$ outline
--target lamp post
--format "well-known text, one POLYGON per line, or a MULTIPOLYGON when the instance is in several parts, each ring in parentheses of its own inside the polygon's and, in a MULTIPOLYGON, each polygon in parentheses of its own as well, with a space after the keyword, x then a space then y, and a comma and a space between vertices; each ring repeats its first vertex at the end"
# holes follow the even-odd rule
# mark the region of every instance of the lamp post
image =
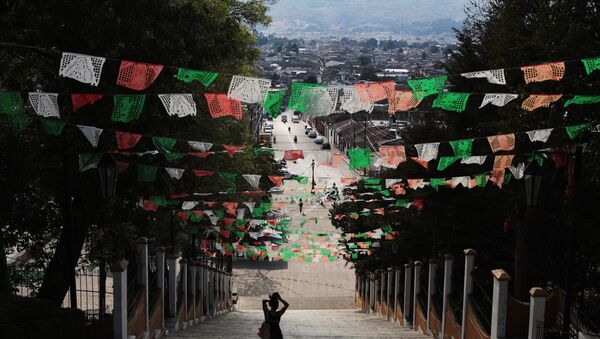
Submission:
POLYGON ((312 194, 314 194, 315 185, 316 185, 315 181, 314 176, 315 160, 313 159, 311 163, 312 173, 311 193, 312 194))
MULTIPOLYGON (((118 174, 118 163, 111 154, 104 154, 97 166, 98 175, 100 190, 106 207, 110 201, 114 197, 115 193, 118 174)), ((106 307, 106 267, 104 259, 101 257, 99 267, 99 318, 101 319, 105 317, 106 307)), ((111 213, 107 213, 109 219, 111 213)))

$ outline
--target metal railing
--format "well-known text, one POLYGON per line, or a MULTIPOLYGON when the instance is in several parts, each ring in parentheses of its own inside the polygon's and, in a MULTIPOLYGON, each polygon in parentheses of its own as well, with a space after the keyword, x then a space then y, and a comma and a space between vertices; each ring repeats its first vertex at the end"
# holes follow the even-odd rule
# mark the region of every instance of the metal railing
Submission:
POLYGON ((491 330, 491 321, 492 305, 492 301, 490 297, 491 291, 487 286, 480 283, 480 279, 475 276, 473 278, 473 289, 471 295, 471 301, 473 308, 475 314, 480 323, 489 334, 491 330))

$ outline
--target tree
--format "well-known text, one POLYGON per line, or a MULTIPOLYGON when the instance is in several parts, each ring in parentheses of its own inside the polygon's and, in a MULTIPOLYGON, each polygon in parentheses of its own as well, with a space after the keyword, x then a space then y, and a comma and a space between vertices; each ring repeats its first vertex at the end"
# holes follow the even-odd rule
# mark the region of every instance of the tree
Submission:
POLYGON ((376 72, 374 68, 369 66, 370 67, 363 67, 361 70, 360 80, 375 81, 379 80, 378 79, 376 72))
POLYGON ((366 66, 370 64, 371 64, 371 57, 367 55, 362 55, 358 57, 358 60, 361 66, 366 66))
POLYGON ((378 46, 378 40, 374 38, 369 38, 363 42, 363 46, 367 48, 377 48, 378 46))
MULTIPOLYGON (((84 1, 72 3, 51 0, 30 2, 6 1, 1 4, 0 31, 4 40, 48 48, 42 51, 3 46, 0 52, 0 87, 4 90, 58 90, 65 93, 90 92, 89 86, 56 76, 60 54, 53 53, 51 49, 168 65, 180 65, 190 69, 217 70, 222 74, 208 90, 198 84, 185 84, 174 80, 170 71, 165 69, 149 92, 156 93, 225 91, 229 80, 228 74, 248 74, 259 55, 253 31, 257 24, 267 25, 270 21, 267 11, 272 0, 182 1, 161 1, 135 0, 124 3, 117 1, 102 2, 84 1)), ((69 250, 78 258, 83 246, 99 228, 97 216, 100 204, 93 171, 78 174, 76 167, 76 153, 95 152, 76 130, 68 126, 60 137, 49 137, 36 128, 29 128, 17 137, 1 132, 0 184, 11 189, 3 192, 0 220, 3 251, 16 245, 18 249, 47 248, 49 238, 58 240, 47 258, 40 256, 40 264, 46 271, 39 295, 61 304, 67 289, 67 274, 76 262, 69 262, 69 250), (64 226, 64 186, 74 198, 72 223, 77 225, 73 239, 64 226), (63 166, 69 174, 71 183, 63 181, 63 166)), ((200 105, 198 116, 179 119, 166 116, 159 101, 148 99, 140 119, 128 124, 110 123, 111 99, 105 99, 76 113, 71 113, 66 101, 60 101, 62 117, 73 123, 82 123, 101 127, 190 140, 202 139, 216 143, 243 144, 253 140, 247 133, 244 123, 237 123, 228 118, 215 120, 208 118, 207 105, 200 105)), ((119 177, 118 198, 113 205, 116 221, 111 230, 104 230, 105 237, 115 239, 117 233, 128 237, 163 235, 167 230, 144 228, 147 218, 134 207, 139 197, 195 188, 199 191, 217 189, 220 183, 217 179, 201 182, 189 179, 176 183, 160 180, 153 184, 138 184, 131 169, 119 177), (118 232, 135 220, 134 232, 118 232)), ((229 161, 209 160, 204 165, 225 170, 238 169, 259 172, 274 169, 267 163, 254 163, 247 155, 229 161)), ((106 93, 128 93, 125 89, 114 85, 118 62, 109 60, 105 63, 100 85, 91 92, 106 93)), ((145 157, 138 161, 163 166, 174 166, 161 157, 145 157)), ((3 255, 0 267, 1 292, 6 293, 5 259, 3 255)), ((97 150, 114 149, 113 142, 104 138, 97 150)), ((182 159, 175 165, 184 167, 198 165, 190 160, 182 159)), ((154 219, 166 219, 165 211, 159 211, 154 219)), ((124 253, 132 248, 123 248, 124 253)))

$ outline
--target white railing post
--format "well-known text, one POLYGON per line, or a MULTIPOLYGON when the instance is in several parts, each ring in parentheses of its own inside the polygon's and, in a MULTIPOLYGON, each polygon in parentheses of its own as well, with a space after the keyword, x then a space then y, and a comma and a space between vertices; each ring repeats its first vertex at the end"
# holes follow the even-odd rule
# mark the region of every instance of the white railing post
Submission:
POLYGON ((414 276, 413 301, 413 305, 412 318, 413 320, 412 324, 414 329, 417 330, 416 324, 416 320, 417 312, 416 313, 418 300, 417 299, 420 288, 420 272, 423 264, 421 261, 418 261, 414 262, 414 276))
POLYGON ((475 257, 477 253, 474 249, 465 249, 464 252, 465 256, 463 297, 462 314, 461 339, 465 339, 466 324, 467 310, 468 296, 472 293, 473 285, 473 279, 471 274, 474 269, 475 257))
POLYGON ((511 279, 510 275, 501 269, 491 270, 494 278, 493 292, 492 297, 492 310, 491 325, 490 338, 495 339, 506 338, 506 332, 507 309, 508 295, 508 283, 511 279))
POLYGON ((144 290, 144 332, 143 334, 144 338, 149 337, 149 286, 148 269, 149 265, 148 260, 148 238, 143 238, 138 239, 137 246, 137 256, 138 262, 137 273, 137 277, 140 285, 142 285, 144 290))
POLYGON ((444 256, 444 276, 443 293, 442 314, 442 318, 440 334, 440 338, 445 338, 446 316, 446 310, 448 302, 448 296, 451 292, 452 280, 452 270, 454 258, 453 256, 449 254, 444 256))
POLYGON ((192 294, 191 292, 192 298, 192 322, 193 324, 197 324, 198 320, 196 313, 196 305, 197 287, 196 282, 197 266, 196 262, 192 261, 189 266, 190 266, 191 270, 191 288, 192 294))
POLYGON ((395 267, 394 270, 394 322, 399 320, 400 319, 396 319, 396 313, 397 315, 399 308, 403 306, 401 304, 400 306, 400 301, 398 297, 402 291, 400 291, 401 272, 401 268, 399 267, 395 267))
POLYGON ((545 317, 545 310, 546 298, 548 297, 548 293, 543 289, 538 287, 530 288, 530 307, 529 318, 528 339, 535 339, 544 337, 545 317))
POLYGON ((120 260, 111 266, 111 270, 113 278, 113 337, 116 339, 127 339, 127 327, 128 323, 127 306, 127 273, 128 261, 124 260, 120 260))
POLYGON ((188 312, 187 298, 188 294, 187 285, 188 279, 187 260, 183 257, 179 262, 180 264, 181 278, 183 297, 183 302, 182 304, 184 308, 184 312, 183 329, 185 329, 189 326, 188 319, 189 319, 188 312))
POLYGON ((167 258, 167 262, 169 270, 168 273, 168 287, 169 299, 168 297, 169 302, 168 309, 170 317, 177 317, 177 254, 170 254, 167 258))
POLYGON ((369 314, 370 314, 374 313, 375 307, 375 284, 374 273, 369 273, 369 314))
POLYGON ((393 268, 389 267, 387 271, 387 286, 386 295, 387 303, 386 301, 387 307, 387 320, 389 320, 393 319, 392 316, 392 312, 393 310, 391 297, 392 295, 392 288, 393 272, 393 268))
MULTIPOLYGON (((380 316, 384 317, 385 312, 384 311, 385 291, 386 281, 386 271, 382 270, 379 270, 379 278, 380 276, 379 284, 379 288, 380 306, 379 308, 380 316)), ((385 307, 387 307, 386 303, 385 307)))
POLYGON ((157 273, 157 287, 159 290, 160 300, 160 304, 162 309, 161 316, 161 331, 165 329, 165 320, 164 316, 165 312, 164 298, 165 284, 165 247, 158 247, 156 250, 156 257, 157 273))
POLYGON ((412 264, 405 264, 405 274, 404 297, 404 304, 403 308, 404 324, 405 328, 409 326, 411 319, 411 297, 412 273, 412 264))
POLYGON ((431 334, 430 324, 431 314, 432 301, 435 294, 435 284, 437 264, 433 258, 429 260, 428 283, 427 309, 426 321, 428 334, 431 334))

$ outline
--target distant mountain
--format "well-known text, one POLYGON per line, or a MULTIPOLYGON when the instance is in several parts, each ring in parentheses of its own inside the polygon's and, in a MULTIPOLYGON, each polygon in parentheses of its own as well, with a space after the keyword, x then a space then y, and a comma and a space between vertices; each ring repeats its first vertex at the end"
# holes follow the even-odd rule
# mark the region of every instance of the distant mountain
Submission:
POLYGON ((279 0, 276 4, 272 6, 270 13, 273 18, 273 23, 266 31, 275 33, 282 32, 345 32, 352 33, 389 32, 404 33, 417 35, 434 34, 439 34, 451 31, 452 27, 460 27, 464 16, 464 7, 468 0, 279 0))

